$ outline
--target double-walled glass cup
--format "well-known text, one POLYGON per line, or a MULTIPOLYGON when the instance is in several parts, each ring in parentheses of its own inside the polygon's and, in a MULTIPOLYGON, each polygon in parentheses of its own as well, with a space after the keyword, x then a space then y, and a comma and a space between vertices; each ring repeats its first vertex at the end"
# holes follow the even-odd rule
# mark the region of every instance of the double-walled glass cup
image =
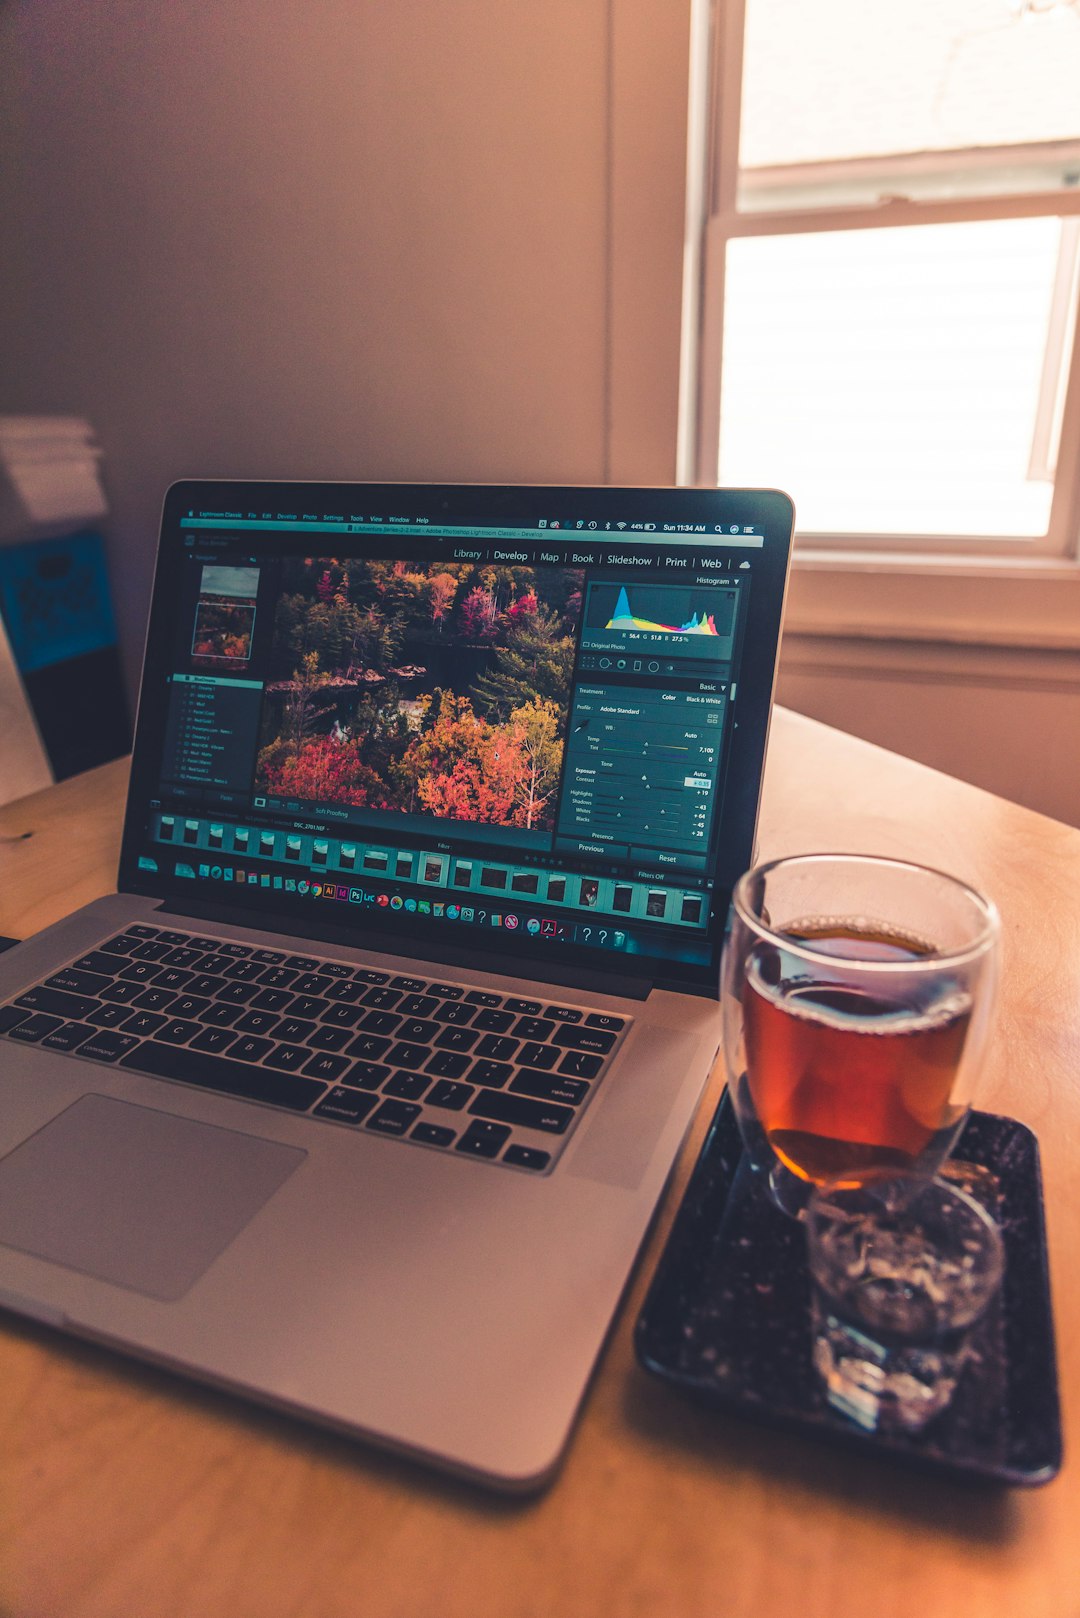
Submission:
POLYGON ((725 1056, 730 1090, 745 1146, 755 1166, 767 1174, 774 1199, 788 1212, 798 1216, 814 1186, 830 1179, 882 1168, 933 1175, 949 1153, 970 1108, 982 1060, 996 980, 999 922, 995 907, 972 888, 946 874, 903 861, 860 855, 814 854, 773 861, 747 872, 736 885, 722 971, 725 1056))

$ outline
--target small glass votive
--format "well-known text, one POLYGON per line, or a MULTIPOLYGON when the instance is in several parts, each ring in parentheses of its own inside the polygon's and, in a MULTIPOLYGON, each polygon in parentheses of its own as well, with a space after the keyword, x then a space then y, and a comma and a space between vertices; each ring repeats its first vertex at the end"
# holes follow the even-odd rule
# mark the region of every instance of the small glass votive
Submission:
POLYGON ((879 1170, 821 1185, 809 1201, 805 1218, 812 1287, 813 1360, 832 1406, 868 1431, 917 1432, 947 1407, 971 1355, 971 1332, 999 1290, 1004 1268, 1004 1245, 994 1221, 972 1197, 938 1179, 879 1170))

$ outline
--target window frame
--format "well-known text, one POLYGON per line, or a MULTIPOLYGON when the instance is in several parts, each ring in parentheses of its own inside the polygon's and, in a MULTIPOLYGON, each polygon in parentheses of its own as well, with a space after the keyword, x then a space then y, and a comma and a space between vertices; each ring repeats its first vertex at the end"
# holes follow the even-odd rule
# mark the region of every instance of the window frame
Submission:
MULTIPOLYGON (((1080 220, 1080 190, 1036 189, 956 197, 887 195, 874 200, 745 209, 738 206, 745 0, 692 0, 688 138, 687 237, 678 454, 679 481, 714 485, 718 482, 725 266, 728 241, 740 238, 1040 217, 1080 220)), ((1074 277, 1071 308, 1072 334, 1061 404, 1056 473, 1046 535, 1028 539, 974 533, 962 535, 802 532, 797 539, 797 559, 816 567, 940 568, 945 559, 998 571, 1021 564, 1054 574, 1077 567, 1080 546, 1080 278, 1074 277)), ((915 154, 911 159, 860 159, 805 165, 804 177, 821 186, 841 170, 866 176, 878 165, 898 174, 924 175, 936 168, 987 168, 993 161, 992 153, 915 154)), ((1080 143, 1052 142, 1033 147, 1027 155, 1045 167, 1071 158, 1080 143)), ((767 185, 793 177, 793 165, 763 175, 767 185)))

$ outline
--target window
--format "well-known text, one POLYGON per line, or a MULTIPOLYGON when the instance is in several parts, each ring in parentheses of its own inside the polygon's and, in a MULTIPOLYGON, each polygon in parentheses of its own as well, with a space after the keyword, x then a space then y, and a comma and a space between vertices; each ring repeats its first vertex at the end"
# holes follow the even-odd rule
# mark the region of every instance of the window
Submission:
POLYGON ((784 486, 796 501, 801 538, 821 547, 991 554, 1002 558, 1075 556, 1080 522, 1080 93, 1080 0, 723 0, 709 19, 703 0, 691 144, 704 156, 690 203, 700 225, 699 276, 690 275, 693 335, 688 342, 680 458, 687 481, 784 486))

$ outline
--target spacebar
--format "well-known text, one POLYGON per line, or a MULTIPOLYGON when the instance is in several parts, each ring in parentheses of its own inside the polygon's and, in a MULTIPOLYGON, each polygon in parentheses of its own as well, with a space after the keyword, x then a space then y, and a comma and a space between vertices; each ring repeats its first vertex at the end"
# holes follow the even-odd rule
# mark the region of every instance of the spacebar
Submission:
POLYGON ((121 1059, 117 1065, 241 1097, 260 1101, 303 1112, 325 1093, 327 1086, 323 1083, 296 1075, 268 1070, 205 1053, 153 1041, 146 1041, 121 1059))

